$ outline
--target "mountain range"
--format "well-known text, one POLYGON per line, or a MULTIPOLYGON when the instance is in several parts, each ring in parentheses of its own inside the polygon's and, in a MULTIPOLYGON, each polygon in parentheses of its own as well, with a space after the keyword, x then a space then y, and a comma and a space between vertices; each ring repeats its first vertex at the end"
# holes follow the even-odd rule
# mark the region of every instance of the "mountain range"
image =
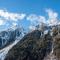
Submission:
POLYGON ((39 25, 36 29, 36 30, 31 31, 26 34, 25 34, 24 30, 20 30, 22 29, 18 27, 17 28, 13 30, 14 29, 9 29, 5 31, 0 32, 0 49, 3 49, 2 52, 4 49, 4 48, 8 46, 9 49, 9 45, 12 45, 15 40, 17 43, 18 39, 19 41, 15 46, 11 47, 11 49, 7 51, 9 52, 5 55, 5 59, 3 60, 60 60, 60 51, 59 53, 60 47, 60 25, 55 25, 57 26, 44 26, 43 29, 39 30, 39 25))
POLYGON ((35 30, 27 34, 14 46, 8 53, 5 59, 6 60, 60 60, 60 51, 59 53, 60 47, 60 39, 59 28, 59 24, 58 26, 54 26, 50 27, 49 31, 47 28, 48 32, 45 34, 44 35, 45 30, 42 34, 41 31, 37 30, 35 30), (51 33, 52 33, 52 34, 51 35, 51 33))
POLYGON ((0 49, 1 49, 11 44, 16 40, 18 40, 18 38, 22 38, 24 33, 22 32, 21 28, 17 27, 15 30, 11 29, 10 29, 0 32, 0 49))

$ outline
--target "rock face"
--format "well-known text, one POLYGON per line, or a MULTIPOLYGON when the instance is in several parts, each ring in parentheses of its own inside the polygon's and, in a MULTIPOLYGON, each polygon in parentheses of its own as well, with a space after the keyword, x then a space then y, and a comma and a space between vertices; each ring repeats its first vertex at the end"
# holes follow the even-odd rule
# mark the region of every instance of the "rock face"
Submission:
POLYGON ((52 42, 53 47, 51 53, 50 51, 50 55, 49 53, 44 59, 45 60, 60 60, 60 34, 57 34, 57 35, 53 37, 53 44, 52 42))
POLYGON ((54 39, 54 54, 58 59, 59 60, 60 60, 60 34, 58 35, 56 35, 54 39))
POLYGON ((20 42, 17 42, 19 43, 15 45, 8 53, 5 59, 6 60, 43 60, 49 53, 50 55, 50 53, 52 49, 52 39, 53 41, 52 36, 51 37, 49 33, 45 35, 42 35, 41 37, 41 32, 37 30, 36 30, 32 32, 27 34, 27 35, 24 36, 20 42))

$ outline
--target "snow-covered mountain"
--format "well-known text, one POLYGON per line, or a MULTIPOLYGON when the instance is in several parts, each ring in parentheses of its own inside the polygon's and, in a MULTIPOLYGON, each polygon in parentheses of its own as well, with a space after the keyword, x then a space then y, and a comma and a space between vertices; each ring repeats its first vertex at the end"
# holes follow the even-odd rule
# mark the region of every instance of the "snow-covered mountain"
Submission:
MULTIPOLYGON (((0 60, 5 60, 3 59, 7 56, 6 55, 11 48, 15 45, 23 38, 26 33, 24 29, 21 27, 13 27, 11 28, 10 28, 7 30, 0 32, 0 60)), ((60 26, 60 25, 50 26, 46 26, 48 25, 44 26, 44 30, 42 31, 40 30, 40 34, 42 34, 40 36, 42 37, 47 34, 50 33, 52 33, 51 29, 52 31, 52 27, 53 29, 54 27, 59 28, 60 26)), ((39 26, 36 26, 37 30, 38 30, 41 28, 39 26)), ((29 31, 28 33, 30 33, 29 31)))
POLYGON ((6 46, 14 42, 16 39, 21 38, 24 36, 24 32, 23 28, 17 27, 14 29, 10 28, 10 29, 0 32, 0 49, 1 49, 6 46))
MULTIPOLYGON (((0 49, 10 44, 16 40, 16 39, 21 38, 26 34, 25 30, 21 27, 14 27, 10 28, 4 31, 0 32, 0 49)), ((50 30, 54 27, 59 27, 60 25, 50 26, 46 26, 48 25, 44 26, 44 28, 42 29, 44 29, 43 33, 46 34, 50 31, 52 31, 50 30)), ((36 25, 36 29, 39 29, 41 27, 37 26, 36 25)))
POLYGON ((14 28, 10 28, 6 30, 0 32, 0 60, 5 60, 3 59, 7 56, 6 55, 10 49, 20 41, 26 33, 25 34, 25 30, 21 27, 14 27, 16 28, 12 27, 14 28))
POLYGON ((45 29, 42 31, 41 29, 40 31, 38 27, 37 30, 34 30, 26 35, 21 39, 22 40, 17 43, 19 44, 17 44, 10 50, 6 56, 6 59, 4 60, 60 60, 60 31, 59 33, 60 29, 60 25, 57 25, 53 26, 44 26, 45 29), (46 32, 47 29, 47 34, 46 32))

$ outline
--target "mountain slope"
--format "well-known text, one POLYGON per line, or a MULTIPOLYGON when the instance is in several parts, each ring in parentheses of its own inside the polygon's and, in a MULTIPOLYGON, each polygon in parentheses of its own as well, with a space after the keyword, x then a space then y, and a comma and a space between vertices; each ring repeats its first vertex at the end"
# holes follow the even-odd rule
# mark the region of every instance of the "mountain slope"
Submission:
POLYGON ((49 33, 45 35, 41 36, 41 32, 37 30, 34 31, 30 33, 29 33, 22 38, 21 41, 16 44, 8 53, 6 58, 4 59, 7 60, 43 60, 46 55, 47 57, 47 54, 49 54, 51 50, 52 46, 52 38, 49 33))

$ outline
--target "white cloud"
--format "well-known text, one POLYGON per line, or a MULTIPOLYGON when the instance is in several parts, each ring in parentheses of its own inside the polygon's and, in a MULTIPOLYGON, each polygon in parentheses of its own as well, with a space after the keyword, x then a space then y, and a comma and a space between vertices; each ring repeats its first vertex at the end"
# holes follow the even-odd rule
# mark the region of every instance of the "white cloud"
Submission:
MULTIPOLYGON (((17 21, 22 20, 25 18, 26 14, 23 13, 13 13, 13 12, 8 12, 7 10, 0 9, 0 25, 5 25, 5 24, 7 25, 9 25, 9 23, 12 23, 13 24, 14 22, 17 22, 17 21), (8 24, 6 24, 8 22, 8 24), (9 22, 8 21, 9 21, 9 22)), ((17 23, 16 23, 17 24, 17 23)), ((14 24, 15 25, 15 24, 14 24)))
POLYGON ((57 25, 58 24, 58 20, 56 19, 51 19, 47 21, 48 24, 54 26, 52 25, 57 25))
MULTIPOLYGON (((25 18, 30 21, 31 25, 37 26, 35 25, 38 24, 38 19, 39 17, 35 14, 31 14, 25 18)), ((33 26, 28 27, 31 29, 32 29, 33 26)))
POLYGON ((27 21, 28 19, 31 23, 31 26, 30 24, 29 28, 31 31, 35 30, 37 25, 41 25, 42 23, 46 23, 46 18, 43 16, 38 15, 34 14, 29 14, 31 15, 27 16, 27 21))
POLYGON ((52 9, 46 9, 46 11, 48 14, 49 18, 53 18, 53 19, 58 17, 58 13, 53 11, 52 9))
POLYGON ((25 18, 31 22, 31 25, 29 27, 30 30, 35 30, 37 28, 35 26, 39 24, 41 25, 43 23, 47 25, 51 25, 49 26, 60 24, 59 20, 58 19, 58 13, 54 11, 51 9, 46 9, 45 11, 47 14, 48 15, 47 18, 44 16, 33 14, 31 14, 25 18))
POLYGON ((38 20, 43 23, 46 23, 46 18, 43 16, 39 16, 39 19, 38 20))
POLYGON ((54 11, 52 9, 47 9, 45 11, 47 13, 48 16, 47 16, 47 18, 45 16, 37 15, 36 14, 31 14, 29 16, 27 16, 27 20, 29 20, 31 23, 36 26, 38 24, 44 23, 49 25, 57 25, 59 23, 59 20, 58 20, 58 13, 54 11), (47 19, 48 18, 48 19, 47 19))
POLYGON ((15 21, 25 19, 23 18, 27 15, 25 14, 21 13, 23 14, 13 13, 3 10, 0 10, 0 17, 1 17, 7 20, 11 20, 15 21))
POLYGON ((16 26, 17 26, 17 23, 14 23, 11 25, 16 26))
POLYGON ((32 31, 36 29, 36 27, 31 25, 30 27, 29 25, 29 30, 32 31))
POLYGON ((30 20, 32 22, 38 20, 39 17, 38 16, 34 14, 29 14, 31 15, 27 16, 27 20, 30 20))
POLYGON ((4 25, 5 24, 4 20, 0 19, 0 25, 4 25))
POLYGON ((11 27, 9 28, 12 28, 14 31, 17 27, 17 23, 13 22, 11 27))
MULTIPOLYGON (((45 16, 44 16, 33 14, 29 14, 27 17, 27 15, 23 13, 19 14, 21 13, 17 13, 9 12, 5 10, 0 10, 0 25, 4 25, 6 23, 4 22, 10 21, 11 24, 12 22, 12 27, 15 26, 16 28, 17 23, 18 25, 17 21, 22 20, 26 17, 26 20, 29 20, 31 24, 29 27, 30 30, 35 30, 37 28, 35 26, 39 24, 43 23, 51 25, 57 25, 59 23, 60 24, 59 20, 58 19, 58 13, 54 11, 51 9, 46 9, 46 12, 48 15, 47 19, 48 18, 47 20, 45 16)), ((8 24, 9 26, 9 23, 8 24)))
POLYGON ((46 18, 44 16, 34 15, 36 14, 32 14, 28 16, 27 15, 27 20, 31 21, 31 23, 36 24, 40 24, 41 22, 46 23, 46 18))
POLYGON ((47 23, 50 25, 57 25, 58 23, 58 13, 53 11, 52 9, 46 9, 46 11, 48 14, 48 19, 47 23))

